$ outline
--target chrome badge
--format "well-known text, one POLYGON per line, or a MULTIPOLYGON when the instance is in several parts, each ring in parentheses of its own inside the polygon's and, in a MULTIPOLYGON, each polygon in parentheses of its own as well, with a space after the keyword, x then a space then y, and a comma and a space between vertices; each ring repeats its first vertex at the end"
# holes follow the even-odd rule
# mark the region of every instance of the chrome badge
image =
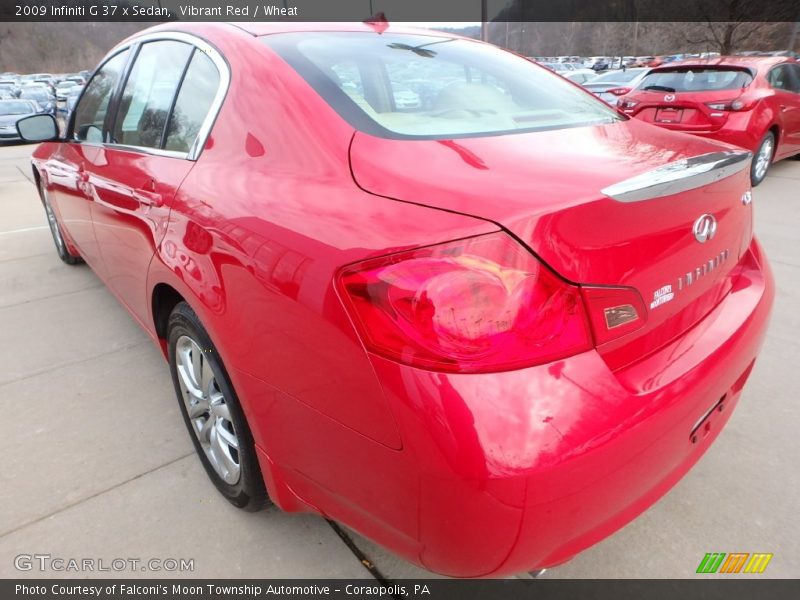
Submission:
POLYGON ((664 96, 664 101, 667 102, 673 102, 675 99, 675 95, 673 94, 668 94, 664 96))
POLYGON ((750 204, 752 201, 752 193, 750 189, 743 194, 741 198, 742 204, 746 206, 750 204))
POLYGON ((699 266, 689 271, 677 279, 677 287, 672 284, 667 284, 654 291, 652 300, 649 306, 651 310, 672 301, 676 297, 676 293, 689 287, 702 278, 706 277, 716 270, 722 265, 727 262, 730 257, 729 249, 725 249, 711 259, 699 266))
POLYGON ((693 226, 693 231, 695 238, 698 242, 703 243, 714 238, 717 230, 717 222, 714 216, 710 214, 702 214, 695 222, 693 226))

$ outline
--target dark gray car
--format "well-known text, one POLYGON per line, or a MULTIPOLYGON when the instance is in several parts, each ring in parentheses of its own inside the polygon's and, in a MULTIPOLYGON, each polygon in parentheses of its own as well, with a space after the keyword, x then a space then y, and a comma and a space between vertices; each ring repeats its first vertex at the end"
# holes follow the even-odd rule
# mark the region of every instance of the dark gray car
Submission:
POLYGON ((41 113, 34 101, 14 99, 15 100, 0 100, 0 142, 13 141, 20 140, 16 125, 17 121, 25 117, 41 113))

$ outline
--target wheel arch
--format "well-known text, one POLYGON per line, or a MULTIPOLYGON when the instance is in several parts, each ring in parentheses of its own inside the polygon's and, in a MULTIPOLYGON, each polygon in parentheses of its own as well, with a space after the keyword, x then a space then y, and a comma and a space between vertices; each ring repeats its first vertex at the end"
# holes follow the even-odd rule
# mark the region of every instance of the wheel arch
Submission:
POLYGON ((182 294, 172 286, 167 283, 159 282, 153 288, 151 295, 151 305, 153 325, 155 334, 159 341, 163 344, 166 342, 169 317, 175 307, 181 302, 186 300, 182 294))
POLYGON ((42 195, 41 187, 42 177, 38 169, 35 164, 32 164, 31 167, 35 185, 41 201, 44 202, 42 195))
POLYGON ((777 154, 777 151, 780 137, 780 127, 777 123, 773 123, 767 130, 767 132, 771 132, 774 137, 773 156, 773 160, 777 154))

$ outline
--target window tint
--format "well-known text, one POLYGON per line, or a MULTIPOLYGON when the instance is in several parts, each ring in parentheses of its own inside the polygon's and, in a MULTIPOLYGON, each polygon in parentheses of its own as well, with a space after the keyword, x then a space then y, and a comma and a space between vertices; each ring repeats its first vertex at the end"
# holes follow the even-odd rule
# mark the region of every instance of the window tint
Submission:
POLYGON ((161 141, 169 113, 183 73, 192 50, 192 46, 178 41, 157 41, 143 44, 139 52, 124 88, 114 125, 111 141, 118 144, 150 148, 161 148, 161 141))
POLYGON ((195 50, 185 76, 172 114, 170 118, 165 149, 173 151, 188 152, 193 144, 206 117, 219 87, 220 75, 212 60, 203 51, 195 50))
POLYGON ((99 143, 103 142, 103 125, 111 96, 120 78, 128 57, 129 51, 125 50, 111 58, 94 76, 88 85, 75 111, 74 130, 73 136, 75 140, 99 143))
POLYGON ((679 67, 674 69, 655 71, 645 76, 639 85, 637 89, 654 91, 675 92, 696 92, 740 89, 749 86, 753 79, 749 72, 745 70, 695 67, 679 67))
POLYGON ((558 76, 538 68, 525 59, 489 46, 465 40, 437 36, 336 32, 266 35, 261 39, 282 57, 344 118, 359 130, 387 137, 413 137, 434 138, 497 134, 569 127, 615 122, 622 117, 607 105, 564 81, 558 76))
POLYGON ((770 71, 768 75, 768 82, 772 88, 800 93, 800 66, 789 64, 777 66, 770 71))

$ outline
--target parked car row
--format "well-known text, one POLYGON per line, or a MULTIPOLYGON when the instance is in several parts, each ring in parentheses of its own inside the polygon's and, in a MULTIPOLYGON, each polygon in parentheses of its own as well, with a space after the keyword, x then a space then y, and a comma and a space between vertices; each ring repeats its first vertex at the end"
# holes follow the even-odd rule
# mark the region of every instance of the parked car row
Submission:
POLYGON ((719 53, 710 52, 691 54, 677 54, 658 56, 596 56, 590 57, 570 56, 548 57, 529 57, 534 61, 543 64, 552 70, 561 73, 583 69, 587 69, 597 72, 634 67, 652 67, 689 58, 711 58, 719 55, 719 53))
POLYGON ((9 130, 10 118, 16 115, 25 116, 30 113, 18 113, 24 106, 26 110, 33 107, 33 114, 44 113, 65 119, 76 103, 90 74, 87 70, 76 73, 55 75, 49 73, 19 74, 8 72, 0 74, 0 102, 4 102, 0 113, 3 117, 1 128, 5 127, 0 134, 0 141, 19 140, 14 122, 9 130), (22 104, 13 101, 23 101, 22 104))

